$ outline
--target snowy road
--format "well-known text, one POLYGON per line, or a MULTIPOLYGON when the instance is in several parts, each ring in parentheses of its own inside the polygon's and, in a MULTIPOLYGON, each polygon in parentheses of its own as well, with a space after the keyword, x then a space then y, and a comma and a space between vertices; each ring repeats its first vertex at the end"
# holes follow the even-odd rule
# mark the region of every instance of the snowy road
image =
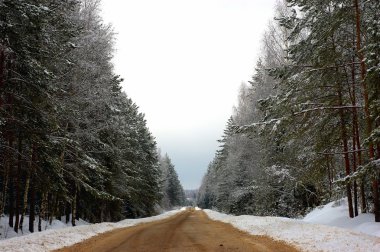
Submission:
POLYGON ((230 225, 210 220, 203 211, 188 210, 167 219, 155 222, 147 223, 128 228, 116 230, 111 232, 94 237, 86 241, 65 249, 59 250, 64 252, 71 251, 134 251, 132 252, 141 251, 259 251, 263 252, 270 251, 298 251, 284 243, 273 240, 263 236, 251 236, 235 229, 230 225))

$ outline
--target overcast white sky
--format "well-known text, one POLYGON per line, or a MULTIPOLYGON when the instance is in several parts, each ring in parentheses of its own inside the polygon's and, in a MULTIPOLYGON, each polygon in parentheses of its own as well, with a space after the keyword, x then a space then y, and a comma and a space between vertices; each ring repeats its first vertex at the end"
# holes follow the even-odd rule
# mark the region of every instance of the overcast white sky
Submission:
POLYGON ((249 80, 260 52, 260 43, 263 32, 268 23, 273 17, 273 8, 276 0, 103 0, 102 9, 105 22, 112 23, 117 34, 116 49, 114 62, 116 73, 121 75, 125 80, 123 87, 126 92, 137 104, 145 115, 150 129, 163 153, 167 152, 174 164, 184 189, 193 189, 199 187, 202 178, 218 146, 216 140, 220 138, 228 118, 231 114, 241 82, 249 80))

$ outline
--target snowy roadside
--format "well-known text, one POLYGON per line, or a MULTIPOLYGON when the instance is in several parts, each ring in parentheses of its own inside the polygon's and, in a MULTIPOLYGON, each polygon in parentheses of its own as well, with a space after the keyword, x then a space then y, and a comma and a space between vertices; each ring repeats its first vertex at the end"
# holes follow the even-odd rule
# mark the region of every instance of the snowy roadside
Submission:
POLYGON ((331 226, 339 227, 356 231, 375 236, 380 237, 380 223, 374 221, 374 214, 364 213, 366 214, 360 214, 354 218, 348 218, 348 208, 347 199, 345 198, 340 200, 326 204, 325 206, 319 207, 315 209, 304 217, 303 221, 311 223, 320 224, 331 226))
POLYGON ((324 251, 328 252, 345 251, 371 252, 380 251, 380 238, 355 231, 345 229, 341 228, 309 223, 305 221, 279 217, 260 217, 243 215, 237 216, 228 215, 210 210, 204 210, 211 219, 228 223, 241 230, 249 233, 253 235, 265 235, 277 240, 285 241, 295 246, 303 251, 324 251))
MULTIPOLYGON (((29 217, 27 216, 24 217, 23 229, 21 231, 21 228, 17 234, 13 229, 14 228, 9 227, 9 217, 7 216, 2 216, 0 219, 0 242, 3 240, 12 238, 17 237, 19 237, 31 234, 29 230, 29 217)), ((50 225, 49 221, 42 220, 41 227, 43 231, 45 231, 51 229, 59 229, 63 228, 72 227, 71 222, 71 214, 70 216, 69 221, 66 225, 65 221, 60 221, 56 219, 52 220, 52 222, 50 225)), ((77 220, 76 221, 76 226, 88 225, 91 224, 81 219, 77 220)), ((37 233, 38 227, 38 221, 34 221, 34 229, 37 233)), ((65 219, 65 216, 63 216, 62 219, 65 219)))
POLYGON ((184 210, 186 208, 181 208, 183 209, 170 211, 156 216, 139 219, 128 219, 115 223, 103 223, 56 229, 52 229, 41 232, 38 232, 27 235, 0 241, 0 251, 25 252, 36 252, 49 251, 69 246, 90 238, 99 234, 107 232, 115 229, 133 226, 138 224, 160 220, 170 217, 184 210))

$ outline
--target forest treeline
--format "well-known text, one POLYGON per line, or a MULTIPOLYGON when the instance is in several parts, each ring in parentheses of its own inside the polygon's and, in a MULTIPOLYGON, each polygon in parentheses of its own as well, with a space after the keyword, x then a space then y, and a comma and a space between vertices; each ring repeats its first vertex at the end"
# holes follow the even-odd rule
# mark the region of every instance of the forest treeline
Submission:
POLYGON ((263 37, 261 57, 256 65, 254 74, 248 85, 243 83, 239 95, 238 104, 226 127, 224 134, 220 140, 221 144, 203 179, 198 196, 198 204, 204 208, 215 208, 225 212, 237 214, 272 215, 295 217, 305 214, 311 208, 338 198, 347 197, 350 217, 354 217, 361 213, 371 212, 375 214, 375 220, 380 221, 379 196, 380 128, 380 1, 339 0, 317 1, 288 0, 278 2, 275 9, 275 19, 269 24, 263 37))
POLYGON ((91 222, 114 221, 127 217, 140 217, 155 214, 160 207, 169 208, 183 203, 183 191, 174 168, 167 156, 160 158, 154 138, 148 130, 143 114, 139 112, 137 105, 121 90, 122 79, 113 72, 112 60, 114 34, 111 27, 103 22, 99 14, 99 0, 68 0, 62 1, 40 0, 0 0, 0 218, 5 214, 9 216, 9 225, 17 232, 22 229, 25 216, 29 216, 29 231, 33 233, 36 222, 41 231, 41 221, 64 218, 74 226, 79 217, 91 222))

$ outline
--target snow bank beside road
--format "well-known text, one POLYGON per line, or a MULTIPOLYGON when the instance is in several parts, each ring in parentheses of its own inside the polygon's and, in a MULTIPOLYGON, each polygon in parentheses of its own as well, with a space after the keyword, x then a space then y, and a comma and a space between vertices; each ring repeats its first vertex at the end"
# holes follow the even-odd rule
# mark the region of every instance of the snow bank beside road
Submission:
MULTIPOLYGON (((27 216, 24 217, 23 228, 23 230, 19 230, 19 232, 18 233, 14 232, 13 228, 9 227, 9 217, 7 216, 2 216, 0 219, 0 241, 6 239, 28 235, 30 234, 29 227, 29 217, 27 216)), ((72 227, 71 222, 71 215, 68 224, 65 223, 56 219, 53 220, 51 226, 48 221, 42 220, 42 222, 41 226, 43 231, 50 229, 59 229, 68 227, 72 227)), ((89 223, 81 219, 76 221, 76 226, 89 225, 89 223)), ((37 233, 38 227, 38 221, 34 221, 34 229, 37 233)), ((65 219, 65 216, 63 216, 63 219, 65 219)))
POLYGON ((34 233, 29 235, 4 240, 0 242, 0 251, 25 252, 33 252, 48 251, 66 247, 90 238, 99 234, 104 233, 119 228, 123 228, 136 225, 140 223, 155 221, 167 218, 180 212, 183 210, 174 210, 157 216, 139 219, 128 219, 115 223, 103 223, 88 225, 57 229, 52 229, 41 232, 34 233))
POLYGON ((277 240, 282 240, 294 245, 302 251, 324 251, 328 252, 345 251, 372 252, 380 251, 380 238, 341 228, 309 223, 299 220, 278 217, 274 217, 238 216, 233 216, 224 214, 210 210, 204 210, 211 219, 229 223, 239 229, 247 232, 253 235, 265 235, 277 240))
POLYGON ((310 223, 321 224, 331 226, 340 227, 380 237, 380 223, 374 222, 374 214, 360 214, 354 218, 348 218, 348 208, 347 199, 342 199, 337 201, 329 203, 323 207, 319 207, 315 209, 307 215, 305 217, 303 220, 310 223))

